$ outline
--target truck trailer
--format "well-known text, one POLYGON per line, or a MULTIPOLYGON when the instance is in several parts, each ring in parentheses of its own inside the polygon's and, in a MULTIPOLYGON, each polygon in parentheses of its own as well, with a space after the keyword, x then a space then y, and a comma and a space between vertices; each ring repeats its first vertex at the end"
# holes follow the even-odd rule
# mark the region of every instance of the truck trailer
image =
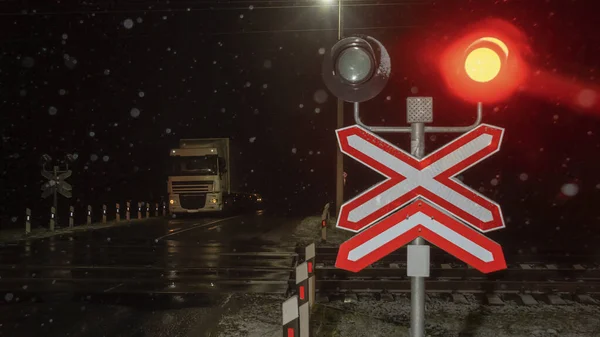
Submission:
POLYGON ((171 170, 168 179, 169 209, 171 214, 210 212, 220 212, 224 210, 225 202, 231 193, 230 168, 230 151, 228 138, 207 138, 203 139, 181 139, 178 148, 170 150, 171 170))

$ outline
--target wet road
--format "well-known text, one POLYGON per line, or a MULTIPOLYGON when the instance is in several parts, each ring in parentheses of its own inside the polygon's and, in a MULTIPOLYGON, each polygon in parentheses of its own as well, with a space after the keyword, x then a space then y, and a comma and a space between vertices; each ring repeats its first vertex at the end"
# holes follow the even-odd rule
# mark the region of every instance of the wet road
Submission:
POLYGON ((279 293, 285 292, 295 255, 292 247, 280 247, 278 240, 285 231, 286 226, 293 226, 295 221, 258 214, 218 218, 154 219, 145 224, 117 227, 73 235, 66 235, 5 246, 0 253, 0 291, 33 292, 140 293, 216 293, 233 291, 279 293))
POLYGON ((285 236, 293 231, 298 219, 276 217, 260 212, 222 218, 212 217, 197 217, 178 219, 150 219, 143 223, 9 244, 0 249, 0 290, 3 295, 1 336, 34 335, 137 336, 184 335, 192 331, 205 333, 218 322, 219 312, 233 305, 229 299, 234 292, 285 294, 296 256, 292 243, 282 243, 285 236), (101 317, 102 325, 95 328, 94 316, 101 317), (169 324, 158 324, 156 315, 169 324), (72 326, 73 319, 77 320, 76 326, 72 326), (187 315, 193 315, 184 320, 180 320, 187 315))

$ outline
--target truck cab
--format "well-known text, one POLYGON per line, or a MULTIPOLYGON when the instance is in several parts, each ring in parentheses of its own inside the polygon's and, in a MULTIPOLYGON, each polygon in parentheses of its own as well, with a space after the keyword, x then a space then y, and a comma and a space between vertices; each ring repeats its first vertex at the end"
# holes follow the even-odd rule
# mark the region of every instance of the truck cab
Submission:
POLYGON ((224 202, 230 193, 229 162, 229 138, 212 138, 208 139, 184 139, 180 141, 179 148, 170 150, 170 171, 168 179, 169 209, 172 214, 211 212, 221 212, 224 208, 224 202))

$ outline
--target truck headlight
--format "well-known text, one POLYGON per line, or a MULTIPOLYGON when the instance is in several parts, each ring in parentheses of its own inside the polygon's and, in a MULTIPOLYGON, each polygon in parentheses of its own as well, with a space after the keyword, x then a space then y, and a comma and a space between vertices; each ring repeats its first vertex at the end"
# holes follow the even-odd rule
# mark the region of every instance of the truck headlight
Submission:
POLYGON ((172 205, 174 205, 176 203, 175 200, 171 199, 170 199, 169 203, 172 205))
POLYGON ((208 201, 212 204, 216 204, 218 203, 218 199, 216 198, 212 198, 208 201))

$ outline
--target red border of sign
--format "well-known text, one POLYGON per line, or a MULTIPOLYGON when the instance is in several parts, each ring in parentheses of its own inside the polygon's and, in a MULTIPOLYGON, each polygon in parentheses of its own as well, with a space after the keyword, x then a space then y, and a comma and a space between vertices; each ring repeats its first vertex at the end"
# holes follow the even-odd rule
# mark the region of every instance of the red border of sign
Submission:
POLYGON ((498 151, 502 140, 504 129, 489 125, 483 124, 461 136, 420 160, 414 157, 374 134, 356 125, 336 130, 338 141, 343 152, 388 178, 381 183, 374 186, 342 205, 338 220, 337 227, 355 232, 358 232, 374 223, 385 216, 421 196, 455 215, 460 219, 482 232, 487 232, 505 227, 501 210, 499 205, 465 185, 453 177, 498 151), (404 194, 390 203, 357 222, 352 222, 348 218, 351 211, 367 201, 399 183, 406 178, 392 169, 351 147, 348 142, 348 137, 355 135, 360 137, 420 171, 458 149, 484 133, 491 134, 492 142, 485 148, 438 175, 435 179, 446 186, 463 195, 491 212, 494 220, 487 222, 481 221, 432 192, 420 186, 404 194))
POLYGON ((488 238, 484 235, 468 227, 424 200, 417 200, 380 222, 349 239, 341 245, 337 256, 336 267, 345 270, 357 272, 370 265, 412 241, 417 237, 421 237, 483 273, 489 273, 507 268, 502 248, 499 244, 488 238), (464 237, 491 252, 493 257, 493 261, 485 262, 426 227, 420 224, 416 225, 411 229, 368 254, 358 261, 352 261, 348 259, 350 251, 395 225, 410 221, 411 216, 420 212, 427 215, 464 237))

